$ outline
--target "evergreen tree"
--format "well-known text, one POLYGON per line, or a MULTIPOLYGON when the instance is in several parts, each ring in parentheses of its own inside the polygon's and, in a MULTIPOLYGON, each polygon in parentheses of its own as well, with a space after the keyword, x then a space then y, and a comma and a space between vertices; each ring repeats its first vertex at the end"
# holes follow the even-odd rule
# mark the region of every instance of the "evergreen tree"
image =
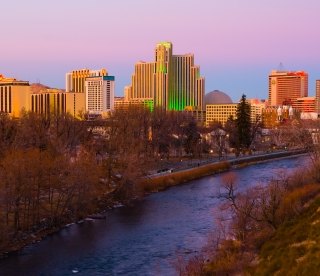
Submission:
POLYGON ((201 139, 196 122, 193 120, 192 120, 185 126, 184 131, 185 138, 184 141, 184 148, 186 153, 188 154, 192 154, 192 155, 194 158, 198 150, 199 140, 201 139))
POLYGON ((243 94, 239 103, 237 107, 237 117, 236 121, 238 136, 238 144, 239 148, 247 148, 250 146, 251 142, 251 120, 250 116, 251 110, 250 104, 246 101, 246 96, 243 94))

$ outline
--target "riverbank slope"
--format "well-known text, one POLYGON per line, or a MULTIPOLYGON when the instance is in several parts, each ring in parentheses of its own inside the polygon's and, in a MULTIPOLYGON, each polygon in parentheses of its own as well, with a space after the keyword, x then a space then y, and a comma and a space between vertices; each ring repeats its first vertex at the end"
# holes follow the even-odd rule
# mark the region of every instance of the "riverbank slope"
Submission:
POLYGON ((259 275, 318 275, 320 267, 320 198, 318 197, 306 210, 294 219, 285 223, 277 230, 272 238, 264 243, 258 257, 258 265, 253 269, 249 269, 250 274, 259 275))
MULTIPOLYGON (((301 154, 303 152, 297 151, 288 151, 284 152, 281 152, 263 155, 256 155, 250 156, 218 162, 214 162, 207 164, 200 164, 195 167, 162 175, 154 176, 142 179, 140 188, 143 192, 145 194, 162 190, 172 186, 177 185, 212 174, 218 173, 229 170, 234 166, 243 166, 258 162, 265 161, 265 160, 301 154)), ((0 258, 2 253, 16 251, 29 244, 37 242, 49 234, 59 231, 59 229, 63 228, 65 224, 72 222, 73 221, 66 221, 61 227, 46 228, 40 231, 27 232, 18 239, 10 241, 5 248, 2 248, 2 252, 0 252, 0 258)), ((108 209, 114 205, 113 202, 105 203, 103 208, 108 209)))
POLYGON ((165 174, 154 175, 143 178, 140 183, 140 189, 145 193, 161 191, 161 190, 190 181, 214 174, 229 170, 234 167, 240 167, 245 166, 256 163, 270 160, 279 158, 283 158, 291 156, 296 156, 307 152, 303 149, 297 149, 299 150, 282 151, 264 154, 244 156, 242 157, 208 163, 209 161, 205 163, 198 163, 195 167, 184 169, 177 171, 169 172, 165 174))

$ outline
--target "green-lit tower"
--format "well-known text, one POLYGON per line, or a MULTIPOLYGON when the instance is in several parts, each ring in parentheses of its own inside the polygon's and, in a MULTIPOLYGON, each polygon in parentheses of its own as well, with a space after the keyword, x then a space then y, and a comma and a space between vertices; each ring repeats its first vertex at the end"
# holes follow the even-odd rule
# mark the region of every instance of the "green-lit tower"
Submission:
POLYGON ((203 110, 204 108, 203 101, 205 89, 205 83, 204 78, 200 76, 200 68, 194 65, 194 54, 178 55, 172 55, 173 49, 171 42, 161 42, 156 45, 155 52, 155 62, 147 63, 143 64, 145 68, 148 64, 148 68, 153 68, 154 72, 150 70, 136 70, 132 77, 131 95, 134 95, 135 98, 139 97, 143 98, 148 95, 153 97, 154 106, 158 107, 162 107, 168 110, 203 110), (146 80, 149 80, 148 85, 146 85, 146 80), (148 91, 146 93, 146 86, 148 91))
POLYGON ((171 78, 172 48, 172 44, 169 42, 161 42, 156 45, 155 54, 155 62, 156 66, 155 77, 155 85, 154 102, 155 106, 159 107, 163 107, 167 108, 168 104, 168 97, 169 83, 171 78))

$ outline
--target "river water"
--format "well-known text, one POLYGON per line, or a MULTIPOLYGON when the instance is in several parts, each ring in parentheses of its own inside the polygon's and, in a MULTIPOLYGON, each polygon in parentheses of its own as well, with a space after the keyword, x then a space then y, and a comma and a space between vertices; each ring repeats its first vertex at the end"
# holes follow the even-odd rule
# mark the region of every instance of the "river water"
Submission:
MULTIPOLYGON (((54 234, 49 236, 39 243, 28 246, 20 252, 12 254, 7 258, 0 261, 0 275, 131 275, 178 275, 175 269, 179 256, 185 259, 200 251, 203 247, 214 228, 214 218, 217 214, 217 206, 222 203, 219 198, 220 184, 223 173, 193 181, 186 184, 174 187, 162 192, 153 194, 136 203, 131 207, 123 207, 108 211, 106 220, 88 220, 81 224, 74 224, 54 234)), ((300 156, 266 162, 235 170, 238 180, 238 186, 242 190, 260 183, 262 184, 284 172, 290 173, 296 168, 307 164, 308 160, 306 156, 300 156)))

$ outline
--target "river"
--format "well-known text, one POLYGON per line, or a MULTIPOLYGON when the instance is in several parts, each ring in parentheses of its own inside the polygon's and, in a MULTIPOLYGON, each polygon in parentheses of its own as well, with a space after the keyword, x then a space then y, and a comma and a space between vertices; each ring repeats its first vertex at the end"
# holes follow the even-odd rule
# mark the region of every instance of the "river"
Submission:
MULTIPOLYGON (((49 236, 40 242, 26 247, 21 252, 12 254, 7 258, 0 261, 0 275, 105 275, 177 275, 175 265, 179 256, 186 258, 199 251, 205 245, 209 235, 214 229, 214 217, 217 216, 216 210, 221 201, 218 196, 221 178, 223 174, 219 174, 192 181, 186 184, 174 187, 162 192, 152 194, 137 202, 131 207, 123 207, 108 211, 106 220, 88 220, 81 224, 74 224, 56 233, 49 236)), ((239 188, 242 190, 260 183, 265 183, 279 173, 285 172, 289 173, 296 168, 308 162, 308 157, 300 156, 266 162, 234 170, 237 175, 239 188)))

